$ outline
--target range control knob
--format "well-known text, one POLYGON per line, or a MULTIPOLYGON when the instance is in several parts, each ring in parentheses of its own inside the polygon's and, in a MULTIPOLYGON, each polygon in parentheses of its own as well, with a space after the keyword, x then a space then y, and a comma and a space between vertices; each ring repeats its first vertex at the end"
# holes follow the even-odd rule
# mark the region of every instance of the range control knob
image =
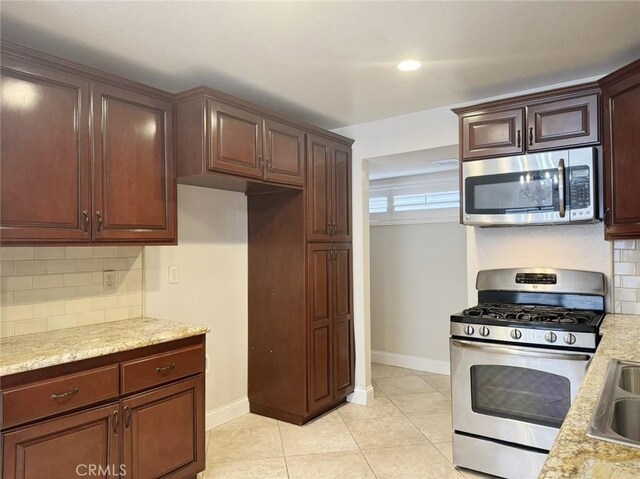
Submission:
POLYGON ((557 339, 557 338, 556 334, 550 331, 548 331, 544 336, 545 340, 550 343, 555 343, 557 339))
POLYGON ((517 329, 513 329, 510 333, 511 338, 515 340, 519 340, 522 336, 522 335, 521 331, 517 329))
POLYGON ((473 327, 474 326, 468 325, 467 324, 464 328, 464 333, 467 335, 473 335, 474 331, 475 331, 473 327))
POLYGON ((490 331, 488 327, 484 326, 482 326, 479 331, 481 336, 485 337, 489 335, 490 333, 490 331))
POLYGON ((571 345, 575 344, 576 340, 576 336, 571 333, 566 333, 563 338, 565 343, 569 345, 571 345))

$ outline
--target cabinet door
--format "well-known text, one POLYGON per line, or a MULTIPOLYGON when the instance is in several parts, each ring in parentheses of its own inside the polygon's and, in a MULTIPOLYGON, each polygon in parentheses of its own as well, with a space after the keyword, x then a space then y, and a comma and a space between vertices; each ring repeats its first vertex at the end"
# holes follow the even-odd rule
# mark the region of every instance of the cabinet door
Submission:
POLYGON ((640 181, 640 62, 636 62, 635 73, 612 85, 606 87, 603 91, 605 127, 604 143, 605 183, 605 239, 627 239, 640 238, 640 195, 638 188, 640 181))
POLYGON ((527 107, 527 150, 534 151, 546 149, 571 147, 582 145, 595 144, 599 142, 598 94, 593 94, 559 101, 555 101, 527 107))
POLYGON ((332 177, 331 142, 327 139, 308 135, 307 146, 308 150, 307 157, 307 186, 306 190, 307 212, 307 241, 331 241, 330 231, 332 220, 332 177))
POLYGON ((352 291, 352 244, 334 244, 332 263, 332 277, 333 281, 332 290, 333 301, 332 306, 334 321, 334 383, 336 400, 346 397, 354 388, 354 349, 352 291))
POLYGON ((119 477, 120 471, 118 440, 118 423, 116 417, 119 405, 113 404, 107 406, 39 423, 7 433, 2 436, 3 448, 2 455, 4 460, 3 479, 75 478, 83 476, 107 479, 119 477))
POLYGON ((70 75, 19 64, 6 59, 2 65, 1 88, 0 174, 0 235, 3 244, 34 242, 58 242, 89 241, 90 217, 89 110, 89 82, 70 75))
POLYGON ((261 117, 253 113, 214 101, 209 99, 208 103, 209 161, 209 170, 255 178, 262 178, 263 163, 262 152, 262 122, 261 117))
POLYGON ((304 132, 291 126, 268 119, 264 121, 264 152, 265 158, 264 179, 271 182, 275 182, 295 186, 303 186, 304 180, 304 161, 305 157, 304 144, 304 132))
POLYGON ((309 364, 308 368, 309 386, 309 410, 314 411, 330 404, 333 400, 333 338, 331 294, 332 288, 331 265, 330 261, 331 244, 308 244, 308 290, 309 312, 309 364))
POLYGON ((169 385, 122 401, 123 411, 123 458, 128 476, 136 479, 175 478, 182 478, 194 476, 205 468, 204 393, 204 377, 200 375, 194 378, 169 385))
POLYGON ((342 241, 346 242, 351 241, 351 148, 347 145, 336 143, 332 143, 332 170, 333 174, 331 183, 332 187, 332 231, 333 241, 342 241))
POLYGON ((171 103, 107 85, 95 84, 93 88, 94 140, 95 152, 93 194, 94 218, 93 241, 174 241, 176 237, 176 176, 173 147, 173 116, 171 103))
POLYGON ((524 152, 524 141, 522 129, 524 114, 524 108, 519 108, 495 113, 488 113, 466 116, 461 119, 462 139, 462 147, 461 151, 462 159, 471 159, 485 157, 513 155, 524 152))

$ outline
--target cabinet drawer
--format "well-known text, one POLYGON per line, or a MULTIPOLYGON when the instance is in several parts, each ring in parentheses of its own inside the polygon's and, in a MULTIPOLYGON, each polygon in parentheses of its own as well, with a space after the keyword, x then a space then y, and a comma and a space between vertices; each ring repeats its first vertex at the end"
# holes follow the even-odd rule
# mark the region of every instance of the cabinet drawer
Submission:
POLYGON ((3 427, 6 428, 99 402, 117 398, 119 391, 118 364, 105 367, 68 375, 31 384, 27 386, 8 390, 2 393, 3 411, 3 427))
POLYGON ((122 372, 121 378, 122 386, 122 394, 126 394, 176 380, 180 378, 199 373, 204 372, 204 349, 201 344, 137 360, 126 362, 121 364, 122 372))

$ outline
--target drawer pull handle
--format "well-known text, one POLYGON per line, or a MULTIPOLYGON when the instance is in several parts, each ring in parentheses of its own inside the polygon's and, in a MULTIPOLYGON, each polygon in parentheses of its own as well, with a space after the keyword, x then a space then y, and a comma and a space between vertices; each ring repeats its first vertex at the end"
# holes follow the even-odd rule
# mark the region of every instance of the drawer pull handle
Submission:
POLYGON ((131 409, 129 406, 125 406, 124 408, 125 414, 125 419, 124 424, 125 430, 128 430, 131 424, 131 409))
POLYGON ((113 423, 112 421, 113 434, 114 436, 118 434, 119 426, 119 413, 116 409, 113 413, 113 423))
POLYGON ((158 367, 156 368, 156 372, 159 374, 167 374, 173 370, 176 366, 176 364, 174 363, 172 363, 166 366, 158 367))
POLYGON ((79 392, 79 388, 77 387, 67 392, 59 394, 53 394, 51 395, 51 399, 55 401, 55 400, 73 397, 75 395, 79 392))

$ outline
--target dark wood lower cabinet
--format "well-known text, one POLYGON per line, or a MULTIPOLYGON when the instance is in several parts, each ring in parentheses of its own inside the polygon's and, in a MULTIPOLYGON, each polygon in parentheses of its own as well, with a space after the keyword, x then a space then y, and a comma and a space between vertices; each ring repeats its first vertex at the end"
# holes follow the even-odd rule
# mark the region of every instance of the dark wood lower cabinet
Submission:
POLYGON ((65 409, 43 409, 41 414, 24 414, 15 408, 0 410, 1 429, 1 479, 71 479, 75 478, 130 479, 185 479, 194 477, 205 469, 204 366, 204 337, 200 336, 82 361, 0 378, 3 402, 15 392, 23 400, 26 408, 41 404, 38 398, 44 395, 46 400, 56 402, 72 401, 83 394, 92 404, 77 403, 73 412, 64 413, 65 409), (118 369, 137 361, 147 364, 157 377, 156 382, 147 382, 147 388, 133 394, 118 396, 118 369), (101 371, 112 371, 116 367, 115 395, 97 395, 94 390, 105 389, 82 381, 84 371, 90 371, 97 382, 105 380, 95 375, 101 371), (165 360, 168 355, 171 359, 172 370, 192 369, 191 376, 166 382, 165 360), (66 388, 75 392, 61 399, 54 399, 46 387, 50 382, 59 394, 66 388), (198 352, 200 365, 194 368, 192 357, 184 358, 184 351, 198 352))
POLYGON ((124 453, 123 462, 127 472, 127 477, 142 479, 190 477, 204 469, 205 460, 203 448, 199 447, 203 442, 205 437, 204 422, 204 376, 200 376, 133 397, 122 402, 124 427, 123 449, 124 453))
POLYGON ((40 479, 44 478, 59 479, 70 479, 83 476, 107 479, 119 477, 120 472, 119 451, 119 436, 115 421, 118 414, 119 404, 115 403, 106 406, 48 421, 41 422, 3 435, 3 479, 40 479))

